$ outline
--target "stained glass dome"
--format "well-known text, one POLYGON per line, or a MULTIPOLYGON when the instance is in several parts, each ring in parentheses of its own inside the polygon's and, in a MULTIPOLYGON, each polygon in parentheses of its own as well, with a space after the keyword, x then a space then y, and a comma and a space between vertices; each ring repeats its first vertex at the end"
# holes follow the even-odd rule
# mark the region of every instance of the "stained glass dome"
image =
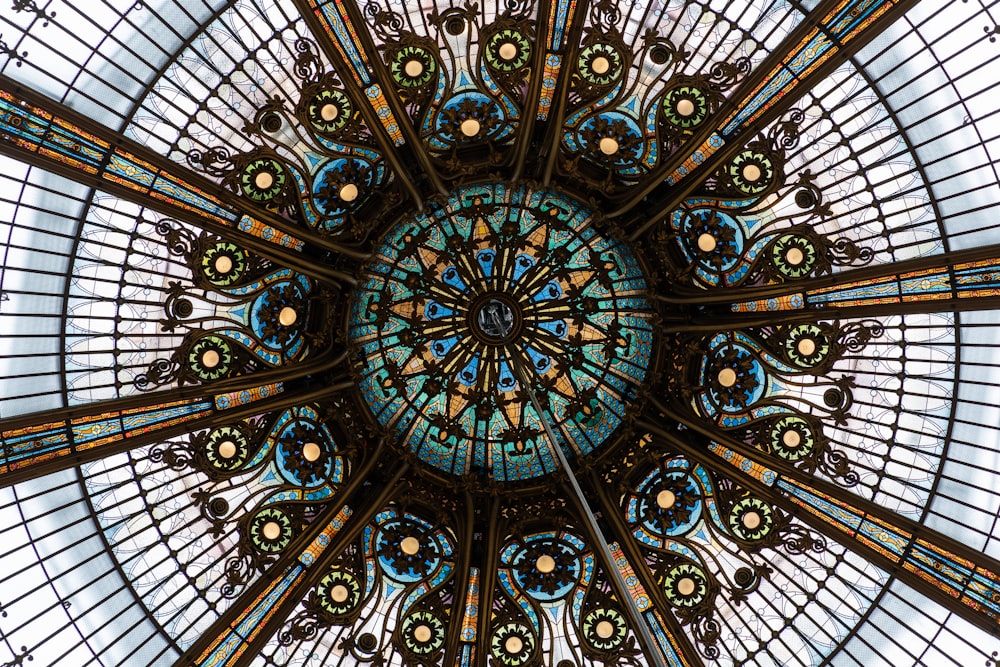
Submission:
POLYGON ((0 665, 497 667, 1000 666, 1000 437, 1000 249, 995 5, 979 0, 586 1, 328 0, 14 0, 0 26, 0 665))

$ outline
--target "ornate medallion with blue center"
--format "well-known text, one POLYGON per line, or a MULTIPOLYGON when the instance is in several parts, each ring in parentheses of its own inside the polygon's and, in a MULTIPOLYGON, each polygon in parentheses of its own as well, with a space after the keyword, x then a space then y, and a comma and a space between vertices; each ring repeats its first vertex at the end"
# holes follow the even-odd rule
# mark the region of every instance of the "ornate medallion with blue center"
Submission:
POLYGON ((621 242, 601 233, 593 211, 583 202, 555 190, 492 182, 459 188, 444 201, 430 203, 423 212, 404 219, 388 232, 365 270, 351 308, 349 330, 361 395, 376 420, 423 462, 444 473, 507 482, 538 478, 558 469, 552 446, 561 446, 568 458, 587 455, 608 442, 622 422, 648 372, 653 341, 652 316, 645 277, 633 252, 621 242), (544 413, 539 415, 521 384, 523 379, 532 385, 544 413), (558 442, 550 443, 541 421, 547 419, 558 442))

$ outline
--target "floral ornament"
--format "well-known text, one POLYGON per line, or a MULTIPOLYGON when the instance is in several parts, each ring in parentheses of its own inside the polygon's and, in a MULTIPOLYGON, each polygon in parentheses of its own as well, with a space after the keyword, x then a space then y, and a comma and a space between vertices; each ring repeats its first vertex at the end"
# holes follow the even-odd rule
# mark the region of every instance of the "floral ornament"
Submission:
POLYGON ((777 420, 771 428, 769 434, 769 444, 772 453, 787 461, 797 462, 806 458, 812 453, 816 440, 809 422, 799 416, 788 416, 777 420))
POLYGON ((201 452, 206 462, 211 468, 220 472, 232 472, 240 469, 246 464, 250 457, 250 448, 248 438, 241 424, 233 426, 224 426, 211 430, 201 445, 201 452))
POLYGON ((283 348, 289 344, 299 333, 304 324, 304 307, 303 298, 297 282, 286 282, 273 286, 264 296, 260 303, 260 307, 257 314, 262 324, 260 331, 262 342, 269 346, 283 348))
POLYGON ((717 400, 718 405, 724 409, 738 409, 746 406, 758 397, 763 390, 762 383, 763 371, 749 350, 739 345, 729 344, 717 350, 707 366, 710 370, 707 380, 712 394, 717 400))
POLYGON ((801 278, 811 273, 818 263, 820 256, 815 244, 810 240, 802 236, 791 234, 786 234, 781 236, 771 245, 770 254, 771 261, 779 275, 787 279, 796 279, 801 278))
POLYGON ((198 380, 204 382, 217 380, 228 375, 232 372, 235 355, 233 344, 223 337, 212 335, 206 335, 197 339, 188 352, 187 361, 189 369, 198 380))
POLYGON ((426 656, 440 650, 443 648, 446 636, 444 623, 434 614, 428 611, 417 611, 405 617, 402 621, 399 632, 402 640, 407 649, 418 656, 426 656))
POLYGON ((702 514, 702 494, 695 480, 686 472, 675 470, 665 470, 654 478, 654 482, 645 487, 637 508, 638 515, 647 529, 656 535, 667 536, 687 534, 700 519, 702 514))
POLYGON ((327 481, 333 472, 334 460, 330 453, 326 435, 320 432, 314 425, 300 422, 282 432, 276 454, 279 470, 295 485, 307 487, 315 487, 327 481))
POLYGON ((425 86, 431 82, 435 75, 437 68, 437 62, 433 54, 427 49, 421 46, 411 46, 402 47, 389 55, 390 65, 390 72, 396 83, 405 88, 417 88, 425 86))
POLYGON ((491 652, 494 658, 506 667, 520 667, 527 664, 535 652, 535 637, 529 628, 520 624, 510 623, 502 626, 495 631, 490 642, 491 652))
POLYGON ((306 118, 316 131, 323 134, 335 134, 345 127, 353 115, 352 105, 346 94, 336 89, 322 89, 310 97, 305 105, 306 118))
POLYGON ((691 608, 702 604, 709 597, 709 581, 703 569, 689 562, 682 562, 670 568, 663 577, 662 586, 669 602, 674 605, 681 608, 691 608))
POLYGON ((625 619, 621 612, 612 608, 602 607, 589 612, 584 616, 582 626, 582 633, 585 640, 593 649, 603 652, 611 651, 621 646, 628 635, 628 627, 625 619))
POLYGON ((822 363, 827 357, 831 350, 831 343, 829 338, 820 327, 814 324, 804 324, 795 327, 789 331, 784 342, 784 350, 787 357, 793 364, 802 368, 812 368, 822 363))
POLYGON ((286 548, 294 536, 295 530, 292 519, 288 513, 276 507, 268 507, 260 510, 249 519, 248 530, 250 542, 257 550, 266 554, 277 554, 286 548))
POLYGON ((350 572, 341 569, 331 568, 320 580, 315 588, 315 599, 324 612, 338 619, 344 619, 350 616, 360 604, 362 595, 362 587, 357 577, 350 572))
POLYGON ((662 108, 664 117, 670 125, 682 131, 689 130, 701 124, 709 113, 709 100, 705 93, 696 86, 684 84, 670 89, 663 95, 662 108))
POLYGON ((229 241, 219 241, 212 244, 202 253, 199 265, 200 271, 212 286, 221 287, 228 287, 239 281, 247 270, 248 260, 245 251, 229 241))
POLYGON ((284 166, 276 160, 269 158, 258 158, 250 161, 242 170, 240 174, 240 185, 242 193, 254 201, 267 204, 278 197, 284 190, 287 179, 284 166))
POLYGON ((580 75, 585 81, 594 86, 608 86, 620 78, 624 70, 623 64, 624 60, 621 54, 611 45, 600 43, 596 43, 585 47, 581 50, 578 60, 578 67, 580 75))
POLYGON ((312 195, 312 200, 322 215, 337 215, 347 210, 357 208, 367 200, 374 177, 371 167, 367 162, 357 159, 337 159, 329 162, 315 174, 312 195))
POLYGON ((436 540, 428 535, 415 524, 410 522, 393 520, 382 525, 375 536, 375 552, 383 568, 390 577, 402 581, 416 581, 437 569, 441 561, 436 540))
POLYGON ((509 73, 517 71, 527 66, 530 60, 531 50, 531 45, 529 41, 520 31, 508 28, 504 28, 496 32, 489 37, 486 43, 485 56, 489 66, 501 72, 509 73))
POLYGON ((775 181, 776 173, 773 162, 770 157, 759 151, 753 150, 745 150, 736 155, 725 169, 731 181, 738 191, 748 196, 757 196, 769 189, 775 181))
POLYGON ((758 498, 749 497, 740 500, 734 504, 728 518, 729 526, 737 538, 746 541, 759 541, 768 535, 774 527, 774 512, 770 505, 758 498))
POLYGON ((717 272, 728 270, 737 262, 744 243, 741 232, 730 217, 715 209, 707 208, 699 208, 685 213, 682 223, 683 238, 687 251, 701 263, 709 266, 717 272))

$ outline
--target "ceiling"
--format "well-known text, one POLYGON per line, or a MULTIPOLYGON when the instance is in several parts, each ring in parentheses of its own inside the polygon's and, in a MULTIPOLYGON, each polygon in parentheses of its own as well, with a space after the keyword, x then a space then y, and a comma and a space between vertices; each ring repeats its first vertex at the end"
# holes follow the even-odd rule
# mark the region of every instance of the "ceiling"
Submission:
POLYGON ((510 2, 263 0, 65 3, 16 0, 0 22, 0 665, 700 665, 995 665, 1000 663, 1000 557, 998 547, 1000 244, 995 65, 1000 50, 996 3, 841 0, 759 2, 563 0, 510 2))

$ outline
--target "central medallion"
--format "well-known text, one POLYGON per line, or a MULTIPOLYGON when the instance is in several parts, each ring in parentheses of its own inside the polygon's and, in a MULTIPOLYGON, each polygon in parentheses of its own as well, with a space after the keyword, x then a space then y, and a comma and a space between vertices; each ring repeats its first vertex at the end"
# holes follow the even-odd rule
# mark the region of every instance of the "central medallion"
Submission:
POLYGON ((349 334, 361 396, 376 422, 393 433, 393 439, 439 473, 509 482, 528 480, 554 472, 558 465, 553 447, 560 446, 569 459, 590 454, 614 437, 647 374, 653 341, 652 310, 646 298, 646 280, 631 249, 597 229, 594 213, 586 204, 557 190, 492 182, 465 186, 421 212, 402 218, 384 237, 364 271, 350 310, 349 334), (520 382, 529 381, 543 409, 538 413, 520 382), (550 442, 542 422, 547 420, 558 442, 550 442))
POLYGON ((471 325, 472 331, 488 344, 502 345, 514 341, 520 332, 521 316, 519 307, 511 298, 501 294, 487 294, 478 299, 472 306, 469 311, 472 320, 471 325))

